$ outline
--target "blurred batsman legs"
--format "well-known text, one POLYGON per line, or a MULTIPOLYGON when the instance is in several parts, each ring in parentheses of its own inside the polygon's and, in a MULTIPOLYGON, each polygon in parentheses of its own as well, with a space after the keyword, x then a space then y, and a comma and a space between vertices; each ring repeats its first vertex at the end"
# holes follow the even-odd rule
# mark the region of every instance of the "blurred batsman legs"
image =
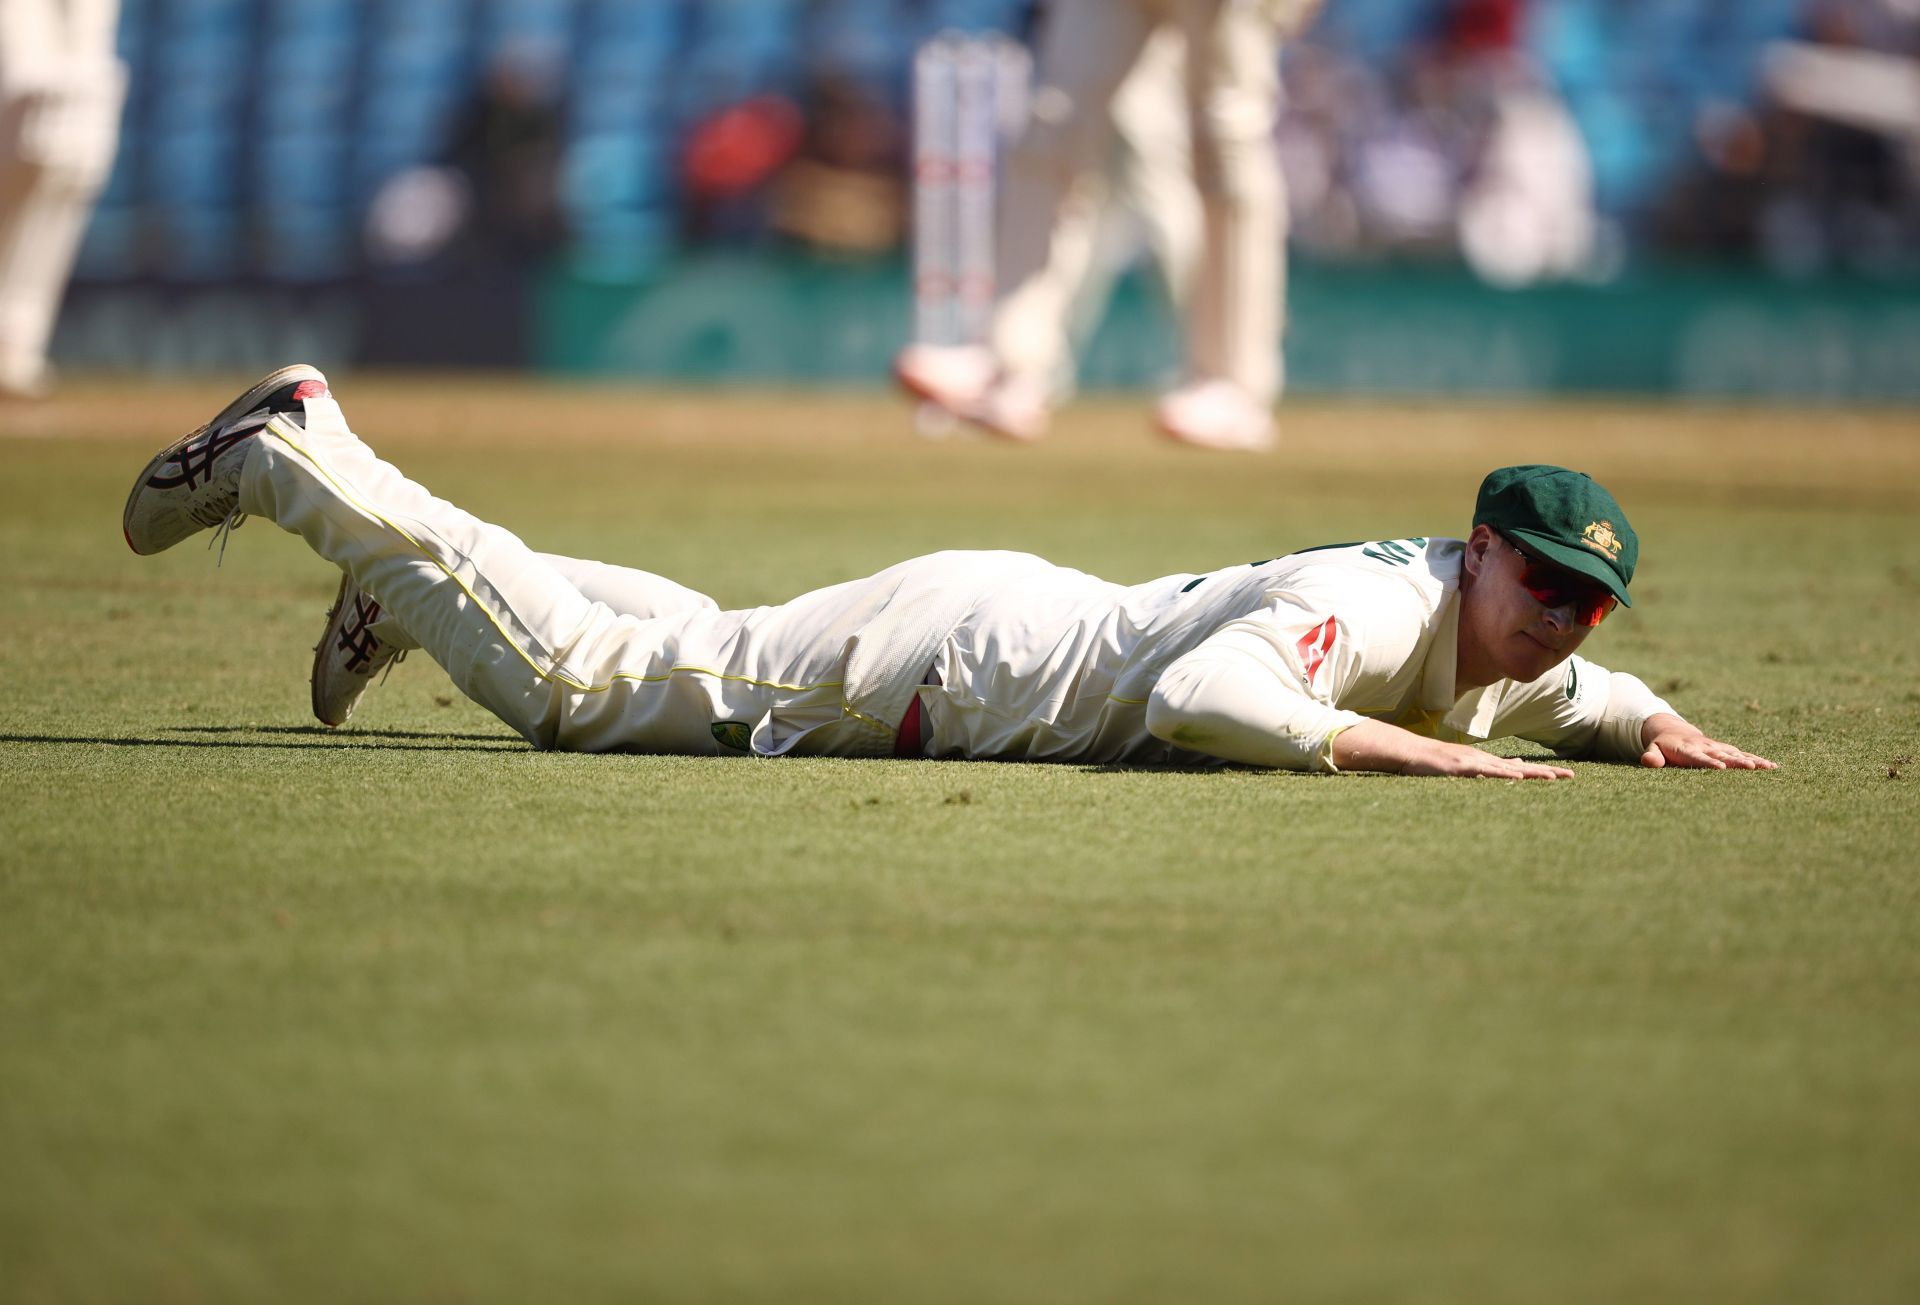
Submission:
POLYGON ((95 198, 111 170, 117 141, 127 73, 115 53, 119 0, 0 0, 0 395, 39 397, 51 387, 46 355, 57 313, 95 198))
POLYGON ((1279 104, 1276 31, 1265 13, 1248 2, 1179 5, 1180 19, 1188 39, 1187 81, 1194 177, 1201 195, 1204 223, 1201 257, 1186 318, 1188 381, 1163 399, 1156 414, 1161 430, 1171 438, 1205 446, 1257 450, 1272 445, 1271 409, 1281 390, 1280 349, 1285 206, 1273 132, 1279 104))
POLYGON ((1074 306, 1073 340, 1082 342, 1095 324, 1087 319, 1105 303, 1113 274, 1118 270, 1111 257, 1099 257, 1104 234, 1118 224, 1118 204, 1124 201, 1141 227, 1172 304, 1183 316, 1189 302, 1193 276, 1201 258, 1202 213, 1193 177, 1185 94, 1186 43, 1178 31, 1163 26, 1150 38, 1111 106, 1120 156, 1110 169, 1117 182, 1110 201, 1097 213, 1101 225, 1089 235, 1093 255, 1091 276, 1082 280, 1074 306))
POLYGON ((1187 379, 1158 405, 1157 424, 1171 438, 1202 447, 1256 451, 1272 444, 1271 407, 1281 388, 1280 343, 1284 265, 1284 199, 1273 139, 1279 96, 1278 34, 1301 27, 1317 7, 1311 0, 1125 0, 1055 0, 1042 33, 1027 128, 1008 158, 998 237, 998 299, 988 351, 915 345, 902 352, 895 369, 905 387, 999 434, 1030 439, 1041 435, 1069 343, 1070 310, 1092 263, 1089 251, 1118 121, 1138 159, 1126 180, 1143 212, 1158 215, 1190 210, 1198 190, 1202 239, 1181 240, 1178 217, 1167 218, 1155 247, 1169 260, 1166 279, 1184 318, 1187 379), (1141 112, 1139 106, 1170 103, 1176 93, 1184 104, 1181 113, 1141 112))
MULTIPOLYGON (((1003 434, 1044 431, 1050 407, 1073 392, 1076 352, 1095 328, 1119 270, 1130 218, 1138 221, 1173 306, 1184 316, 1201 254, 1202 217, 1192 171, 1185 94, 1185 43, 1179 31, 1164 27, 1153 32, 1112 99, 1110 131, 1091 147, 1106 158, 1104 166, 1072 178, 1049 227, 1044 215, 1015 212, 1012 204, 1032 205, 1034 187, 1009 184, 1007 207, 1003 209, 1004 274, 1012 278, 991 322, 990 354, 999 379, 984 395, 983 417, 1003 434)), ((1024 149, 1009 159, 1010 170, 1045 163, 1024 149)))

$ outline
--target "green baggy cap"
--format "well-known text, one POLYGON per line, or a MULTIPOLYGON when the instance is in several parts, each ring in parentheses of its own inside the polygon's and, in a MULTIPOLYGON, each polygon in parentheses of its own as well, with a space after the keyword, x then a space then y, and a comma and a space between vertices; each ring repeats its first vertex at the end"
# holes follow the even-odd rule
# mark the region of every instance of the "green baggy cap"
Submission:
POLYGON ((1550 465, 1524 465, 1499 468, 1486 477, 1477 496, 1474 525, 1484 524, 1527 547, 1549 561, 1603 584, 1623 605, 1631 606, 1628 590, 1637 562, 1638 540, 1622 509, 1606 490, 1586 474, 1550 465))

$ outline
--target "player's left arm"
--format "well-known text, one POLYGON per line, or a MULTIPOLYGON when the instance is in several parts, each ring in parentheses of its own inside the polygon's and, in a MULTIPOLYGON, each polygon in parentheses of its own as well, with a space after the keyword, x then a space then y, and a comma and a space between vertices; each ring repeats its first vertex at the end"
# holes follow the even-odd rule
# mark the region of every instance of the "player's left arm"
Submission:
POLYGON ((1576 655, 1537 682, 1509 687, 1493 733, 1514 735, 1551 746, 1563 756, 1584 756, 1656 767, 1671 766, 1723 769, 1773 769, 1772 761, 1710 737, 1689 722, 1634 675, 1611 671, 1576 655))

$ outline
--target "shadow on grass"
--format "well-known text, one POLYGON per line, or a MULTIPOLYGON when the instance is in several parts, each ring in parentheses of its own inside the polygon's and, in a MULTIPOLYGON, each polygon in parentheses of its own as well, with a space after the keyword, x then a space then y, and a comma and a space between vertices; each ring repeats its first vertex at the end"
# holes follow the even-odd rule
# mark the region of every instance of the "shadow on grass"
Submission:
POLYGON ((499 753, 532 750, 518 737, 499 735, 441 735, 400 731, 356 731, 345 734, 316 728, 281 727, 254 730, 235 728, 218 732, 238 734, 307 734, 315 736, 304 740, 245 738, 198 738, 0 733, 0 743, 129 747, 306 750, 362 750, 386 746, 395 750, 451 752, 499 753))
POLYGON ((1067 763, 1080 773, 1090 775, 1120 776, 1163 773, 1180 774, 1246 773, 1272 774, 1293 776, 1301 773, 1256 766, 1247 766, 1197 760, 1195 761, 1067 763))
POLYGON ((167 727, 170 732, 193 734, 234 735, 262 734, 271 735, 291 735, 335 739, 381 739, 521 743, 517 735, 502 733, 467 733, 356 728, 345 729, 315 725, 277 726, 181 726, 167 727))

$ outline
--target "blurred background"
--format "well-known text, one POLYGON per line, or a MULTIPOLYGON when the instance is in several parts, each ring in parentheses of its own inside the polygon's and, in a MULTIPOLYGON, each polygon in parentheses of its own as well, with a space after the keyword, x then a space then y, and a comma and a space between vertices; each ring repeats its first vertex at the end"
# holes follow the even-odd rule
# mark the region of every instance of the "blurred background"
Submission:
MULTIPOLYGON (((1026 39, 1034 15, 1023 0, 122 0, 117 45, 130 73, 118 154, 87 231, 51 352, 70 382, 90 369, 234 369, 304 358, 329 366, 467 366, 682 380, 878 384, 907 333, 911 60, 919 43, 950 28, 1026 39)), ((1275 139, 1289 184, 1293 231, 1289 368, 1293 393, 1609 393, 1913 400, 1920 391, 1920 0, 1334 0, 1282 58, 1288 104, 1275 139)), ((1176 338, 1150 277, 1131 267, 1123 240, 1119 286, 1081 367, 1086 386, 1157 385, 1174 370, 1176 338)))

